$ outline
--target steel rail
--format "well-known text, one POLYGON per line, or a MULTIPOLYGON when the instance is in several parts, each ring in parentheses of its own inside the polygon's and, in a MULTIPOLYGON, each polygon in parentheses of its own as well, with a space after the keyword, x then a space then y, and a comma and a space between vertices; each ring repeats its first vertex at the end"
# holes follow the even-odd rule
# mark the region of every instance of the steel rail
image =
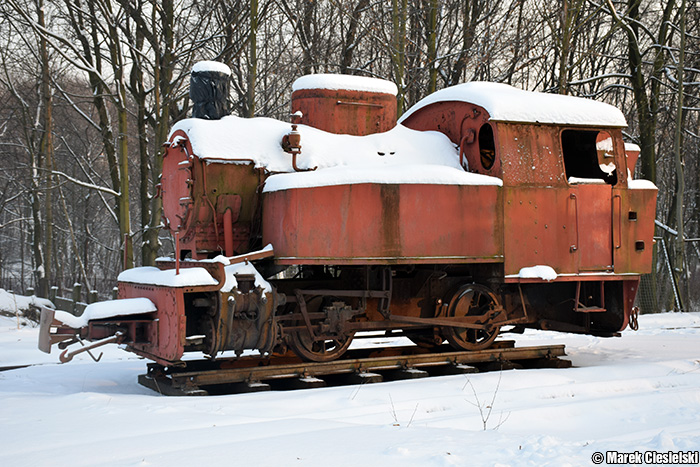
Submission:
MULTIPOLYGON (((198 390, 202 387, 241 383, 251 384, 282 379, 320 377, 353 373, 359 375, 366 374, 372 371, 408 370, 441 366, 456 367, 461 365, 484 364, 502 362, 507 369, 507 363, 530 360, 553 359, 566 355, 564 345, 548 345, 518 348, 494 348, 478 351, 457 351, 437 353, 425 353, 405 355, 391 355, 392 352, 401 351, 394 348, 383 350, 390 355, 361 358, 350 358, 327 362, 304 362, 298 361, 276 364, 271 360, 269 365, 260 366, 264 361, 259 358, 240 359, 238 363, 244 366, 237 368, 226 368, 227 365, 236 364, 236 360, 224 362, 222 367, 193 371, 186 368, 162 367, 156 364, 149 364, 149 374, 138 377, 141 384, 163 393, 174 393, 181 389, 185 393, 198 394, 207 392, 198 390), (172 391, 163 391, 162 385, 169 385, 172 391)), ((189 362, 194 368, 198 362, 189 362)))

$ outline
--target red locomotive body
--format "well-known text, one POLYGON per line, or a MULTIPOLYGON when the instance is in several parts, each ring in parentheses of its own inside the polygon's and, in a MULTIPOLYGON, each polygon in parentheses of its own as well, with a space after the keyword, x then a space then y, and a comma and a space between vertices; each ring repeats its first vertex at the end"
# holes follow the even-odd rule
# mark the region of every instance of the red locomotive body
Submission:
POLYGON ((614 336, 629 324, 640 275, 651 271, 656 189, 650 182, 631 179, 636 154, 626 155, 621 128, 627 125, 620 111, 607 105, 577 98, 527 92, 494 83, 469 83, 440 91, 418 103, 393 126, 395 86, 382 80, 324 75, 303 78, 292 96, 293 126, 272 119, 225 117, 219 120, 189 119, 177 124, 171 134, 163 165, 162 190, 165 226, 177 239, 176 257, 153 268, 137 268, 120 274, 120 299, 146 297, 156 309, 87 316, 80 326, 45 312, 41 347, 77 335, 88 340, 109 339, 126 344, 127 349, 167 365, 180 361, 186 351, 198 351, 211 356, 227 350, 258 350, 262 355, 291 349, 305 360, 326 361, 340 357, 354 338, 369 330, 404 334, 421 346, 436 347, 446 340, 455 348, 468 350, 488 348, 501 330, 518 331, 525 327, 614 336), (52 320, 56 333, 48 334, 52 320))

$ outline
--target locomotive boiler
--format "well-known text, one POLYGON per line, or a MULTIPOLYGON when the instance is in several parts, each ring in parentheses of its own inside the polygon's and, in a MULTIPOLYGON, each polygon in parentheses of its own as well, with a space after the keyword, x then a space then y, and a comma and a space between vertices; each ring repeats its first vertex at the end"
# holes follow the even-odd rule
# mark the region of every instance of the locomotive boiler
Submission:
POLYGON ((616 108, 593 100, 524 91, 503 84, 471 82, 440 90, 417 103, 396 122, 396 87, 392 82, 371 78, 337 75, 313 75, 300 78, 293 84, 291 122, 221 115, 222 103, 207 114, 207 99, 226 94, 227 68, 203 63, 192 76, 211 84, 209 95, 195 103, 196 113, 173 126, 164 154, 161 184, 165 228, 175 239, 175 256, 160 259, 157 266, 128 269, 118 277, 119 300, 89 305, 81 318, 44 309, 39 348, 85 340, 92 343, 60 355, 63 362, 80 352, 113 341, 126 349, 164 365, 176 365, 190 351, 213 358, 225 351, 254 351, 263 356, 291 351, 308 361, 328 361, 341 357, 353 340, 377 332, 406 336, 421 347, 436 348, 446 341, 457 350, 487 349, 500 332, 532 328, 615 337, 635 319, 634 300, 641 275, 651 271, 656 189, 652 183, 632 178, 638 151, 623 142, 624 115, 616 108))

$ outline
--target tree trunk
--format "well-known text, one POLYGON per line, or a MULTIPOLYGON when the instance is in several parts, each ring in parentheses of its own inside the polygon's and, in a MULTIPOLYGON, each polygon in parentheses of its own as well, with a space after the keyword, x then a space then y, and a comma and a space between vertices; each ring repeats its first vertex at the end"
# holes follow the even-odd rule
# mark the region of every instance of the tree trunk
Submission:
POLYGON ((257 41, 258 19, 258 0, 251 0, 250 13, 249 55, 248 60, 247 95, 246 116, 250 118, 255 117, 255 90, 257 74, 257 41))
MULTIPOLYGON (((148 235, 151 217, 151 197, 150 186, 151 178, 150 157, 147 120, 148 112, 146 107, 148 94, 144 86, 144 63, 142 59, 145 38, 143 29, 127 18, 127 30, 133 25, 133 36, 130 31, 129 41, 133 41, 130 54, 133 65, 130 71, 129 81, 130 91, 137 107, 136 114, 136 124, 138 137, 139 159, 139 185, 140 215, 140 224, 143 235, 143 244, 141 252, 141 262, 145 267, 154 265, 152 257, 148 235)), ((140 1, 137 7, 141 9, 140 1)))
POLYGON ((641 0, 628 0, 628 12, 629 22, 626 28, 628 39, 628 57, 632 88, 639 122, 639 135, 641 151, 640 156, 642 177, 656 183, 656 128, 661 79, 664 65, 663 50, 667 44, 668 38, 668 25, 675 0, 670 0, 666 3, 660 25, 655 58, 649 81, 649 96, 644 73, 644 64, 639 46, 638 38, 640 33, 640 24, 642 20, 639 9, 641 0))
POLYGON ((112 5, 110 1, 105 0, 101 7, 105 13, 107 23, 109 55, 116 87, 115 103, 117 112, 117 126, 118 132, 117 145, 119 188, 118 204, 119 208, 118 216, 120 235, 123 242, 124 268, 129 269, 134 266, 133 243, 130 221, 130 201, 128 137, 128 123, 127 92, 124 73, 125 68, 121 46, 121 38, 115 22, 115 17, 112 11, 112 5))
POLYGON ((45 256, 44 242, 43 241, 44 236, 43 219, 41 210, 40 189, 41 184, 39 176, 40 172, 40 166, 38 158, 34 151, 30 151, 32 178, 31 201, 31 207, 33 224, 32 229, 32 249, 33 265, 35 280, 35 288, 37 296, 47 298, 49 291, 49 287, 44 260, 45 256))
POLYGON ((398 89, 397 100, 397 116, 400 117, 404 113, 405 99, 405 58, 406 24, 407 0, 392 0, 393 45, 392 56, 394 71, 394 79, 398 89))
POLYGON ((301 22, 297 24, 299 31, 299 35, 301 40, 302 52, 301 70, 304 75, 312 74, 314 71, 314 58, 312 49, 313 45, 312 34, 312 26, 314 18, 314 12, 316 5, 315 0, 302 0, 303 5, 301 15, 301 22))
POLYGON ((363 11, 369 6, 369 0, 360 0, 354 8, 350 17, 350 22, 344 42, 342 58, 341 61, 340 72, 344 74, 348 74, 353 61, 354 53, 357 47, 357 32, 359 21, 363 11))
MULTIPOLYGON (((172 95, 172 87, 174 59, 174 36, 173 32, 174 18, 174 8, 172 0, 163 0, 162 5, 162 14, 161 25, 163 33, 162 42, 156 50, 158 60, 154 75, 158 84, 154 90, 156 94, 155 101, 158 117, 155 132, 155 147, 153 152, 155 156, 152 165, 152 172, 154 187, 158 182, 162 172, 164 150, 162 146, 167 140, 170 128, 170 111, 172 95)), ((162 197, 154 196, 151 201, 151 216, 150 227, 147 233, 149 253, 149 264, 154 264, 160 244, 158 236, 162 222, 162 197)), ((154 17, 153 31, 157 30, 154 17)), ((153 43, 160 43, 154 36, 153 43)))
POLYGON ((439 4, 437 0, 429 0, 428 7, 428 35, 427 40, 428 44, 428 54, 427 61, 429 69, 428 71, 429 81, 427 94, 433 94, 437 89, 438 62, 437 39, 437 16, 439 4))
MULTIPOLYGON (((480 5, 479 0, 469 0, 464 6, 464 12, 462 18, 462 37, 461 50, 459 56, 451 73, 448 85, 452 86, 458 84, 461 79, 469 59, 469 54, 472 48, 480 13, 480 5)), ((508 76, 512 76, 515 65, 515 58, 508 76)), ((520 34, 520 19, 518 23, 517 33, 520 34)))
MULTIPOLYGON (((673 10, 674 0, 667 0, 663 13, 657 40, 656 54, 649 81, 650 98, 647 93, 642 56, 637 39, 639 35, 641 18, 639 8, 641 0, 628 0, 628 15, 630 21, 626 28, 628 39, 628 57, 633 95, 637 111, 639 129, 641 177, 656 183, 656 133, 657 115, 660 96, 660 86, 664 63, 664 49, 667 44, 667 35, 669 19, 673 10)), ((651 275, 651 285, 652 293, 656 295, 657 287, 656 255, 654 255, 654 265, 651 275)))
POLYGON ((571 18, 569 6, 569 0, 562 0, 562 7, 560 12, 561 20, 561 38, 559 64, 558 89, 558 93, 564 95, 568 94, 568 60, 570 51, 571 39, 571 18))
POLYGON ((679 299, 681 310, 688 304, 688 293, 685 266, 684 206, 683 198, 685 193, 685 185, 683 155, 682 151, 683 143, 684 89, 684 78, 686 36, 685 31, 686 27, 685 14, 686 1, 682 0, 680 15, 680 37, 679 58, 677 68, 677 78, 678 82, 676 124, 674 141, 676 185, 676 215, 677 235, 675 240, 674 271, 679 290, 679 299))
MULTIPOLYGON (((48 296, 48 287, 54 278, 52 253, 53 249, 53 209, 52 195, 53 177, 51 172, 54 168, 53 157, 54 150, 52 133, 53 129, 53 105, 47 40, 41 35, 39 41, 41 65, 41 89, 42 111, 41 115, 42 125, 42 134, 40 142, 38 158, 43 169, 42 179, 45 187, 44 200, 44 233, 43 237, 44 243, 43 250, 45 254, 43 260, 44 275, 40 282, 39 288, 44 297, 48 296)), ((46 28, 43 0, 39 0, 37 4, 38 14, 38 24, 42 27, 46 28)), ((41 228, 35 225, 35 229, 41 228)))

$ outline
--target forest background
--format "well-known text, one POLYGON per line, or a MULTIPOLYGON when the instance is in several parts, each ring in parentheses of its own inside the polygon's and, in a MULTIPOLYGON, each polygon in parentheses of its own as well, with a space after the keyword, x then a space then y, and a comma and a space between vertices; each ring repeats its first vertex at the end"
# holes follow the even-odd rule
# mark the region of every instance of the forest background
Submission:
POLYGON ((21 292, 31 288, 44 297, 52 285, 65 292, 77 282, 107 298, 124 266, 147 265, 173 249, 172 240, 161 232, 161 203, 156 194, 163 146, 172 123, 189 115, 189 72, 198 60, 218 60, 230 66, 233 114, 288 119, 292 81, 308 73, 342 73, 383 78, 397 83, 399 114, 431 91, 474 80, 502 82, 524 89, 586 97, 613 104, 625 113, 629 126, 624 133, 626 141, 640 145, 641 155, 634 176, 654 181, 659 189, 654 273, 642 281, 640 300, 644 312, 696 309, 699 302, 700 220, 700 118, 700 11, 696 2, 683 0, 444 0, 4 0, 0 5, 0 288, 21 292))

